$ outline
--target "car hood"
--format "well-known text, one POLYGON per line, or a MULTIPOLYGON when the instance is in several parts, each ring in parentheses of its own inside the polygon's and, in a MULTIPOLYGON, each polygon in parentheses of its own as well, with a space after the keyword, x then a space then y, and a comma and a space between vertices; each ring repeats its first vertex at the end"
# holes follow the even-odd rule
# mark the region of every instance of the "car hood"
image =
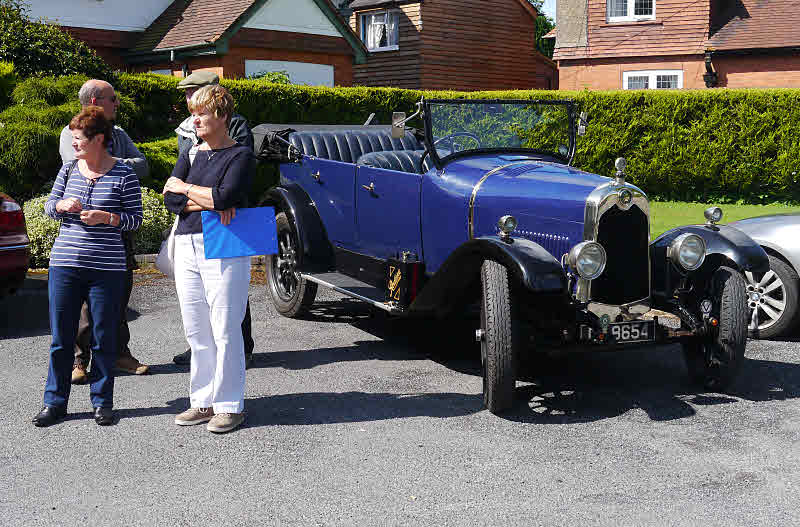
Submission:
POLYGON ((748 235, 760 245, 770 249, 785 258, 796 269, 800 269, 800 238, 796 235, 800 227, 800 213, 783 213, 744 219, 728 223, 729 226, 734 227, 748 235))
POLYGON ((585 172, 560 164, 528 160, 506 164, 487 171, 474 187, 471 211, 471 220, 474 237, 497 234, 497 222, 502 215, 512 214, 518 221, 518 228, 514 235, 522 236, 542 244, 558 257, 583 239, 584 216, 587 198, 598 187, 609 182, 609 178, 585 172))

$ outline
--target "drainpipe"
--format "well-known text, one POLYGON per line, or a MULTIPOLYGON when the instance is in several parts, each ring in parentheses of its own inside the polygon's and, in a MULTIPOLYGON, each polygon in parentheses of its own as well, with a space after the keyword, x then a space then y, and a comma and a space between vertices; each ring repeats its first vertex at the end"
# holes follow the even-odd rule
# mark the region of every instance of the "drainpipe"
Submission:
POLYGON ((709 50, 705 52, 705 64, 706 72, 703 76, 704 81, 707 88, 712 88, 718 86, 718 75, 716 71, 714 71, 712 61, 713 55, 713 51, 709 50))

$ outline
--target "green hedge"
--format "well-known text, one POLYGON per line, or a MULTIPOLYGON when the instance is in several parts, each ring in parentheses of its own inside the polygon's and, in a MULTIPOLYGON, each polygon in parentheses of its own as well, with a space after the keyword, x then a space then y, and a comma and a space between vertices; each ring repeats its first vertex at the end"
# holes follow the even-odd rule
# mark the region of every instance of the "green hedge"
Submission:
MULTIPOLYGON (((34 268, 41 268, 48 267, 51 250, 61 223, 44 214, 44 209, 49 193, 25 201, 24 210, 30 242, 31 259, 30 266, 34 268)), ((136 232, 135 242, 137 254, 148 254, 157 253, 160 247, 163 231, 172 225, 175 217, 165 209, 163 202, 163 198, 159 193, 143 187, 142 195, 144 214, 142 225, 136 232)))
POLYGON ((6 107, 10 101, 12 92, 15 87, 18 80, 13 64, 8 62, 0 62, 0 110, 6 107))
MULTIPOLYGON (((575 167, 605 175, 612 175, 614 158, 624 156, 629 160, 629 180, 642 187, 652 199, 760 203, 769 202, 800 202, 796 163, 800 150, 800 90, 744 90, 572 92, 549 91, 429 92, 383 88, 332 88, 283 85, 257 80, 222 80, 236 100, 236 109, 254 125, 262 123, 319 123, 362 124, 373 111, 377 122, 387 124, 393 111, 412 111, 419 98, 465 98, 574 99, 589 116, 588 134, 579 139, 575 167)), ((0 117, 5 126, 0 129, 0 187, 17 193, 23 199, 52 178, 59 164, 52 160, 53 131, 67 118, 84 77, 73 77, 28 79, 15 87, 12 100, 25 107, 9 107, 0 117)), ((176 89, 177 79, 153 74, 122 74, 114 81, 123 101, 118 121, 146 152, 154 172, 146 184, 158 189, 169 174, 174 157, 174 128, 187 114, 182 92, 176 89)), ((255 195, 276 179, 274 168, 260 168, 255 195)))

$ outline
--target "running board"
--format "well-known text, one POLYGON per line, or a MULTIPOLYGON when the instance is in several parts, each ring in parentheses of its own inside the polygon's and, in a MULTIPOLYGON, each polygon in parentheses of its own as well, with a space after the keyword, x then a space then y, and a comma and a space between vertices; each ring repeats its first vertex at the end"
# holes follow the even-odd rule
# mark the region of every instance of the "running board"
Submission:
POLYGON ((303 278, 356 299, 366 302, 376 307, 393 314, 401 314, 405 311, 397 305, 385 301, 385 293, 380 289, 338 272, 329 272, 327 273, 317 273, 313 274, 301 273, 302 278, 303 278))

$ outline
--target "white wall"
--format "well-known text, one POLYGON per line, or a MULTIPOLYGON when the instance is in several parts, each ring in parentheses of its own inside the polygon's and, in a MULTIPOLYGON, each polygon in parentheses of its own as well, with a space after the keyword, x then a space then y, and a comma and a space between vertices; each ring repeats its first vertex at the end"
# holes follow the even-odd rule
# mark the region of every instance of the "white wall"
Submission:
POLYGON ((266 71, 286 71, 292 84, 302 84, 333 87, 334 83, 334 68, 332 65, 282 61, 258 60, 245 60, 245 75, 248 76, 266 71))
POLYGON ((29 3, 30 7, 30 15, 34 18, 41 18, 67 26, 123 31, 143 31, 171 4, 173 0, 34 0, 29 3))
POLYGON ((243 26, 247 28, 316 34, 341 37, 342 35, 319 8, 313 0, 270 0, 243 26))

